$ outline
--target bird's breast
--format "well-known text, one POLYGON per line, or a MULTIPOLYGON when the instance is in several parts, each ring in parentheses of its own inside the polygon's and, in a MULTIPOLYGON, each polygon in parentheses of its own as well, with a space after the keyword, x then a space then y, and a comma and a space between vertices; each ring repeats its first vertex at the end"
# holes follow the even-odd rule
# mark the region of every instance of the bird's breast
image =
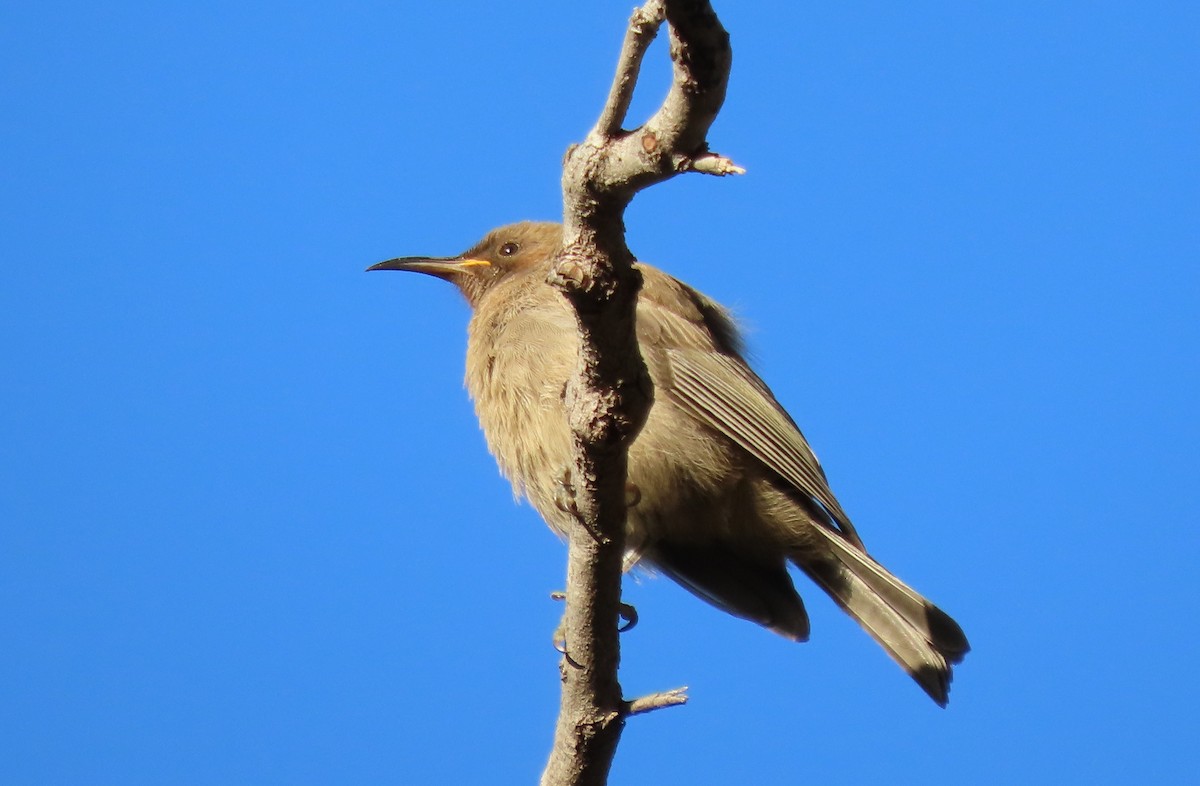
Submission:
MULTIPOLYGON (((543 298, 540 294, 496 299, 504 308, 484 302, 474 315, 469 330, 466 382, 489 448, 517 494, 527 496, 552 529, 563 535, 571 522, 564 508, 567 479, 574 464, 573 440, 566 414, 563 392, 578 363, 579 341, 574 315, 559 293, 547 289, 543 298)), ((672 400, 667 354, 652 348, 646 360, 656 392, 647 422, 630 447, 628 470, 630 488, 627 530, 631 550, 658 539, 689 540, 728 537, 731 529, 751 520, 746 471, 740 455, 725 438, 712 432, 672 400)))
POLYGON ((552 527, 561 532, 567 524, 558 520, 562 513, 554 502, 561 497, 563 475, 572 465, 573 445, 563 403, 563 390, 575 367, 579 343, 572 314, 558 292, 548 291, 551 298, 508 299, 505 310, 487 308, 487 303, 475 313, 469 329, 466 383, 489 448, 504 474, 513 484, 514 493, 526 495, 552 527))

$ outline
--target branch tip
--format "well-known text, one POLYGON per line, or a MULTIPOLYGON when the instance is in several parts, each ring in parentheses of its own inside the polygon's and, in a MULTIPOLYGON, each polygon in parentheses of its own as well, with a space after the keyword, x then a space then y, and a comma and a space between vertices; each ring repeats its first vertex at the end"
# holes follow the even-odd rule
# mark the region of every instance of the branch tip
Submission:
POLYGON ((746 169, 736 164, 728 158, 720 155, 709 153, 690 161, 688 170, 716 176, 737 175, 742 175, 746 173, 746 169))
POLYGON ((682 705, 688 702, 688 698, 686 694, 687 686, 651 694, 627 701, 623 703, 623 710, 625 717, 643 714, 667 707, 682 705))

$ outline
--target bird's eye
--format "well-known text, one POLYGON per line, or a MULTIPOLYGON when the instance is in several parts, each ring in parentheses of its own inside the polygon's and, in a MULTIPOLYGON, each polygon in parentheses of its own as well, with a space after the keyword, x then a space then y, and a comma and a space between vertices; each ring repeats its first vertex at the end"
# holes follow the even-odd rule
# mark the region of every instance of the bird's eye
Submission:
POLYGON ((507 242, 500 248, 499 252, 501 256, 511 256, 519 251, 519 244, 512 242, 507 242))

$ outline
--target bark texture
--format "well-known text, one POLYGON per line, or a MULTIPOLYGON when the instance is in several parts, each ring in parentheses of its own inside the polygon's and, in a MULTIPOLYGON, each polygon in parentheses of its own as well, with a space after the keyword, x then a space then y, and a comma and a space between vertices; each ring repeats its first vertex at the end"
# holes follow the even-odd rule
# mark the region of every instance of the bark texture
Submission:
POLYGON ((605 784, 626 717, 687 701, 681 689, 626 701, 618 681, 620 600, 626 505, 627 449, 646 418, 654 393, 635 339, 635 305, 641 281, 624 238, 623 211, 638 191, 682 172, 740 174, 742 169, 708 149, 707 134, 724 100, 731 61, 730 39, 707 0, 649 0, 630 20, 612 87, 598 122, 582 142, 569 148, 563 164, 564 238, 550 278, 574 306, 583 343, 576 376, 564 392, 576 448, 575 463, 565 477, 577 525, 570 528, 565 616, 563 622, 562 698, 552 753, 542 777, 543 786, 605 784), (661 107, 642 125, 628 132, 623 127, 644 54, 665 20, 668 27, 674 81, 661 107))

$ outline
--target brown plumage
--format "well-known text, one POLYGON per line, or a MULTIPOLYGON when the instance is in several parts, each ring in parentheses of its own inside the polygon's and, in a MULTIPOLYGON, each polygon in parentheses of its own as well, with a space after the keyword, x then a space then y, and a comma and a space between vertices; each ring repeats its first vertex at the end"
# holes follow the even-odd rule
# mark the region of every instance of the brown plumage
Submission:
MULTIPOLYGON (((799 429, 743 358, 736 328, 720 305, 654 267, 638 263, 644 279, 637 310, 637 336, 656 394, 646 423, 629 449, 628 481, 637 489, 627 522, 629 557, 665 574, 711 604, 799 642, 809 638, 809 617, 787 571, 787 563, 795 564, 867 630, 940 706, 946 704, 952 668, 970 649, 962 630, 952 619, 873 560, 827 484, 823 470, 799 429)), ((488 443, 503 472, 559 534, 571 523, 559 504, 561 473, 572 465, 572 442, 560 395, 576 364, 579 344, 573 313, 562 295, 546 283, 549 262, 561 239, 561 226, 548 223, 522 223, 496 229, 466 253, 452 258, 409 257, 387 261, 369 268, 423 272, 452 282, 465 295, 473 310, 468 339, 466 382, 488 443)))

